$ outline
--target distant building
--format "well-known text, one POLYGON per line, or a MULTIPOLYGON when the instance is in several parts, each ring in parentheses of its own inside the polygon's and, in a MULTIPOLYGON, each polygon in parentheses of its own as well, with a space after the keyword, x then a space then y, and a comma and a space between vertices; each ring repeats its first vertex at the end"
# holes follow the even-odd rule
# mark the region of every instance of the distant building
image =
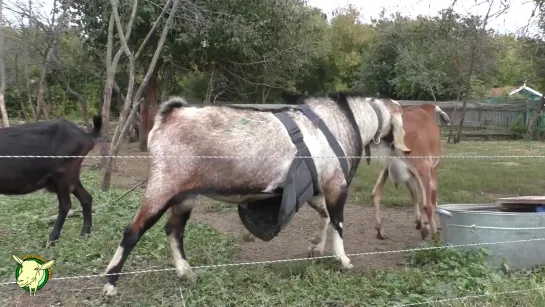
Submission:
POLYGON ((511 96, 517 94, 522 95, 527 97, 531 100, 535 102, 539 101, 542 96, 542 93, 527 86, 525 81, 523 86, 517 88, 510 91, 509 96, 511 96))
POLYGON ((506 101, 510 100, 509 97, 509 93, 518 88, 513 86, 509 86, 507 87, 501 87, 491 88, 488 93, 487 95, 486 102, 489 103, 506 103, 506 101))
MULTIPOLYGON (((531 101, 535 104, 537 104, 542 100, 540 100, 543 95, 542 93, 532 88, 527 86, 525 81, 523 85, 510 91, 508 96, 515 96, 513 95, 521 96, 531 101)), ((531 118, 535 115, 535 110, 528 109, 527 111, 522 114, 522 122, 527 126, 530 122, 531 118)), ((537 129, 542 130, 545 126, 545 116, 541 115, 537 123, 537 129)))

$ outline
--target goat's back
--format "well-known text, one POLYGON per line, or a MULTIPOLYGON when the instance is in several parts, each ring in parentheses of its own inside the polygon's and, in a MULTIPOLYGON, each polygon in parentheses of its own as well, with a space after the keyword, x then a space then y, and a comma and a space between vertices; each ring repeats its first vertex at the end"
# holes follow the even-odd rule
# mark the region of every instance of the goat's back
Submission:
POLYGON ((94 140, 86 133, 75 124, 64 119, 55 119, 55 120, 26 124, 10 127, 0 129, 0 180, 0 185, 4 182, 12 181, 24 177, 26 181, 38 180, 51 173, 62 169, 63 165, 75 158, 3 158, 3 156, 85 156, 94 146, 94 140))
POLYGON ((404 140, 407 145, 412 151, 408 156, 431 155, 440 155, 441 148, 440 129, 435 120, 435 106, 431 104, 424 104, 417 106, 413 106, 405 109, 403 115, 404 128, 406 133, 404 140))

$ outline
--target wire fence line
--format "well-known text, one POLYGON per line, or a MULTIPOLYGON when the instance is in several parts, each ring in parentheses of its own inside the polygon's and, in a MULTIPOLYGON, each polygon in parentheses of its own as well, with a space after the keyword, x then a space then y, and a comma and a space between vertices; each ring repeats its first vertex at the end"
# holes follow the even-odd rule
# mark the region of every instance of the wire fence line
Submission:
MULTIPOLYGON (((520 243, 524 243, 540 241, 545 241, 545 237, 543 238, 537 238, 506 241, 484 242, 452 245, 434 246, 383 251, 376 251, 345 254, 349 257, 355 257, 386 254, 403 253, 423 251, 457 248, 486 246, 502 244, 520 243)), ((317 260, 335 258, 335 255, 323 255, 325 256, 307 257, 282 259, 246 262, 242 262, 219 264, 202 265, 198 266, 192 266, 191 269, 196 270, 246 266, 271 264, 317 260)), ((152 269, 124 272, 107 274, 103 273, 61 277, 54 277, 50 280, 64 280, 88 278, 100 277, 104 277, 112 275, 132 275, 171 271, 175 270, 175 268, 162 268, 160 269, 152 269)), ((17 283, 14 281, 5 281, 0 283, 0 286, 4 286, 17 283)))
POLYGON ((190 155, 117 155, 76 155, 72 156, 68 155, 13 155, 0 155, 0 158, 100 158, 135 159, 164 158, 179 158, 220 159, 240 159, 263 158, 292 159, 301 158, 324 159, 336 159, 340 158, 353 159, 362 159, 366 158, 375 159, 427 159, 431 158, 435 159, 439 158, 440 159, 534 159, 545 158, 545 155, 436 155, 414 156, 390 156, 386 155, 364 156, 279 156, 269 156, 265 155, 259 156, 244 155, 222 156, 190 155))
POLYGON ((545 286, 543 287, 537 287, 526 289, 522 289, 506 291, 498 292, 487 292, 480 294, 476 294, 459 297, 443 299, 423 301, 423 302, 393 305, 393 307, 400 307, 419 306, 432 304, 445 303, 457 301, 461 301, 469 299, 474 299, 487 297, 492 296, 514 294, 521 294, 528 295, 529 293, 534 291, 545 290, 545 286))

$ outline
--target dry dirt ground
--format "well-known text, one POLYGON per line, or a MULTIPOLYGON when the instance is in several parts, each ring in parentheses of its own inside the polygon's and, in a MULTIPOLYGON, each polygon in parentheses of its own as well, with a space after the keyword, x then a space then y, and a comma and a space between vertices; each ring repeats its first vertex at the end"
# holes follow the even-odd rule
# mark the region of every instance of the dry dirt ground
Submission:
MULTIPOLYGON (((243 239, 243 228, 236 210, 228 210, 221 212, 215 212, 209 209, 214 205, 214 201, 201 197, 197 206, 192 215, 193 220, 206 223, 222 233, 235 237, 239 243, 241 248, 240 261, 254 261, 306 257, 309 241, 319 227, 320 221, 318 214, 308 206, 304 206, 295 216, 292 221, 276 238, 269 242, 257 240, 249 242, 243 239)), ((420 232, 415 227, 412 207, 408 204, 402 207, 381 207, 381 212, 384 229, 387 239, 383 240, 377 239, 374 227, 374 210, 369 202, 361 204, 348 203, 345 209, 344 236, 345 249, 347 253, 374 252, 417 247, 421 241, 420 232)), ((149 159, 139 159, 129 158, 117 160, 115 172, 112 177, 112 184, 125 188, 130 189, 147 176, 149 159)), ((350 257, 357 270, 362 270, 392 267, 402 264, 404 253, 391 253, 387 254, 366 255, 362 257, 350 257)), ((138 150, 138 143, 125 143, 119 155, 121 156, 148 155, 138 150)), ((87 158, 83 165, 90 166, 99 163, 97 158, 87 158)), ((88 155, 99 155, 99 145, 88 155)), ((330 254, 331 243, 328 239, 325 253, 330 254)))

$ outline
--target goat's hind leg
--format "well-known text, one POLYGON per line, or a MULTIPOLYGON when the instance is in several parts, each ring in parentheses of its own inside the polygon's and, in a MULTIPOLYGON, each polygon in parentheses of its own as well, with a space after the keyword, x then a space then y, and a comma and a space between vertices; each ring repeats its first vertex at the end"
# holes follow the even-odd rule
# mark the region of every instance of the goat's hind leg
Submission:
POLYGON ((388 167, 384 166, 379 175, 376 182, 371 194, 371 198, 374 206, 375 212, 375 228, 377 232, 376 237, 381 240, 384 240, 385 238, 383 230, 380 212, 380 202, 382 193, 382 189, 388 178, 389 174, 388 167))
POLYGON ((332 184, 325 188, 325 196, 326 204, 330 219, 330 223, 332 234, 332 239, 333 251, 336 259, 341 262, 343 268, 348 269, 354 268, 350 260, 347 256, 344 249, 343 234, 344 208, 348 194, 348 187, 345 185, 338 185, 332 184))
POLYGON ((320 227, 312 239, 309 248, 308 256, 311 257, 322 256, 324 252, 325 244, 326 243, 328 226, 330 222, 329 214, 326 207, 325 198, 322 196, 314 196, 308 203, 311 207, 317 211, 321 218, 321 223, 320 227))
POLYGON ((413 207, 415 215, 415 219, 416 229, 421 231, 423 222, 422 219, 419 205, 418 186, 418 182, 417 178, 413 175, 412 175, 409 181, 406 182, 406 185, 409 190, 411 194, 411 200, 413 207))
POLYGON ((195 204, 195 196, 191 196, 184 200, 180 199, 181 202, 172 206, 169 218, 165 227, 165 231, 171 250, 175 265, 175 267, 179 277, 184 280, 195 281, 196 279, 196 274, 191 269, 186 257, 183 244, 185 227, 195 204))
POLYGON ((74 196, 78 199, 82 207, 83 217, 83 224, 82 229, 80 234, 82 237, 86 237, 90 234, 92 223, 92 204, 93 198, 83 186, 80 180, 78 180, 77 184, 73 192, 74 196))

